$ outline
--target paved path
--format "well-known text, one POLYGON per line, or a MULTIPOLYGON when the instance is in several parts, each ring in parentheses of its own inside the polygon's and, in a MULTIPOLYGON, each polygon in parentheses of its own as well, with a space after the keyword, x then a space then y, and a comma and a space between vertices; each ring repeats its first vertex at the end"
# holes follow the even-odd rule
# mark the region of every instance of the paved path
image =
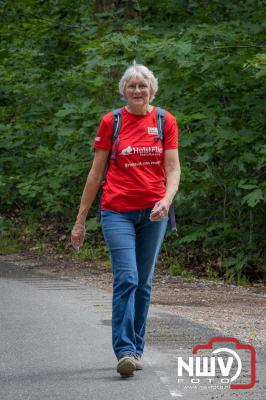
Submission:
POLYGON ((265 382, 266 358, 264 353, 258 350, 258 382, 254 389, 247 391, 186 389, 177 384, 177 357, 181 355, 186 358, 191 355, 191 350, 195 343, 203 343, 214 336, 222 336, 221 332, 211 330, 155 308, 151 306, 147 334, 147 344, 145 352, 145 370, 136 372, 133 378, 122 380, 116 371, 116 360, 113 354, 111 344, 111 297, 109 293, 87 285, 83 285, 60 279, 52 278, 33 271, 24 271, 14 265, 1 262, 0 270, 0 400, 7 400, 110 400, 158 400, 181 398, 189 400, 214 399, 238 399, 253 400, 266 398, 265 382))

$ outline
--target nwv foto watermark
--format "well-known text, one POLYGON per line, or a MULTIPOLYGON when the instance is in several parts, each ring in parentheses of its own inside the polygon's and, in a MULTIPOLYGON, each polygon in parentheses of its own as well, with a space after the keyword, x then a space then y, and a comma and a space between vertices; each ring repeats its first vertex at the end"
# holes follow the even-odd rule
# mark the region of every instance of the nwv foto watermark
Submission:
POLYGON ((241 344, 237 339, 230 337, 220 338, 211 338, 207 344, 197 344, 192 350, 193 355, 186 360, 182 357, 178 357, 178 383, 188 383, 195 385, 206 383, 212 384, 217 382, 217 377, 220 384, 227 384, 232 389, 250 389, 255 385, 256 379, 256 353, 254 347, 249 344, 241 344), (225 342, 234 346, 234 350, 230 347, 225 346, 225 342), (199 355, 202 349, 208 355, 199 355), (243 367, 243 353, 245 358, 245 370, 243 367), (217 343, 223 346, 213 349, 217 343), (249 382, 245 380, 249 377, 249 382))

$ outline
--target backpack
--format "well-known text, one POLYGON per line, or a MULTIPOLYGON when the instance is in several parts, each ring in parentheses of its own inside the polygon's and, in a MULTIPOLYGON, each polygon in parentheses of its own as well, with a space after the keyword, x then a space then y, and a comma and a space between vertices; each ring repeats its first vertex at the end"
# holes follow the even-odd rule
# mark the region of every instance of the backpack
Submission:
MULTIPOLYGON (((120 139, 119 138, 119 133, 121 128, 122 120, 122 109, 118 108, 112 112, 113 116, 113 125, 112 146, 114 143, 114 147, 111 154, 109 155, 107 163, 105 169, 101 186, 103 187, 105 181, 110 160, 114 161, 114 162, 117 167, 117 161, 116 156, 119 143, 120 139)), ((156 107, 156 115, 157 123, 158 135, 155 139, 160 140, 164 146, 164 134, 165 114, 165 110, 159 107, 156 107)), ((174 208, 174 204, 172 203, 169 209, 169 214, 170 222, 172 227, 172 231, 175 232, 177 231, 175 217, 174 208)), ((97 221, 100 222, 101 218, 101 194, 100 197, 99 207, 97 213, 97 221)))

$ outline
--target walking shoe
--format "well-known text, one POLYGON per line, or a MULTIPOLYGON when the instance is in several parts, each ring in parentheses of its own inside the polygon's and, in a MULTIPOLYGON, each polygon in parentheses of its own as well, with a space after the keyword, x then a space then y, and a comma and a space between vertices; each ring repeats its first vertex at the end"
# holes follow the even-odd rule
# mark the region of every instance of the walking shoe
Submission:
POLYGON ((118 361, 117 368, 117 372, 120 373, 121 377, 129 377, 134 375, 134 372, 136 369, 135 359, 133 355, 129 354, 124 354, 118 361))
POLYGON ((141 355, 139 354, 135 354, 134 356, 136 368, 136 370, 141 370, 143 369, 143 365, 141 361, 141 355))

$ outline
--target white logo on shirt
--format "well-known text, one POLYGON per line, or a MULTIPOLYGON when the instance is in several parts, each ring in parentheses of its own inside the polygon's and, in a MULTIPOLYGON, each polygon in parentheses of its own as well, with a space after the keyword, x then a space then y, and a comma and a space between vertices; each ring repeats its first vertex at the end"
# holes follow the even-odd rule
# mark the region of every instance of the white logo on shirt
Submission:
POLYGON ((163 149, 162 148, 158 146, 140 147, 134 147, 128 146, 120 152, 120 155, 125 155, 136 154, 142 156, 154 156, 161 155, 163 151, 163 149))
POLYGON ((121 155, 127 155, 132 153, 132 148, 133 147, 129 146, 128 147, 122 150, 120 154, 121 155))
POLYGON ((101 140, 101 137, 97 136, 95 139, 95 141, 99 141, 98 142, 101 140))
POLYGON ((148 135, 158 135, 158 131, 157 127, 150 127, 146 128, 148 129, 148 135))

